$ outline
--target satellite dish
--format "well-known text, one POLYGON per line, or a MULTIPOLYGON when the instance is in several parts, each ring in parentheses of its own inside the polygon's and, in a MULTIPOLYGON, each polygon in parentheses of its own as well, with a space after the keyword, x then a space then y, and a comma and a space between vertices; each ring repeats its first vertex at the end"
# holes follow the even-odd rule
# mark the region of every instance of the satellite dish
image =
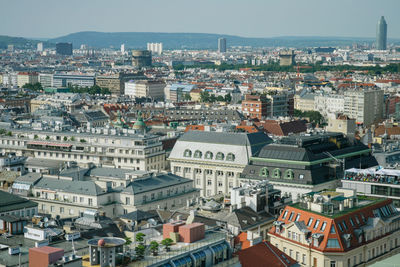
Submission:
POLYGON ((46 216, 43 221, 45 222, 45 223, 49 221, 49 220, 46 216))
POLYGON ((46 221, 44 224, 44 228, 47 228, 48 227, 48 223, 46 221))

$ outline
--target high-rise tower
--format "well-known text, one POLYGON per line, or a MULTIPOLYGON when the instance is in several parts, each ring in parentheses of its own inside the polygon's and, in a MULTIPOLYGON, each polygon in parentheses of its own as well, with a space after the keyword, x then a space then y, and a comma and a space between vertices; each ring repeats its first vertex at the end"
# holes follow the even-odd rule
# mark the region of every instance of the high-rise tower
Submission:
POLYGON ((376 41, 376 48, 379 50, 386 50, 387 48, 387 24, 384 18, 384 16, 382 16, 378 22, 377 24, 376 41))
POLYGON ((221 53, 225 53, 226 51, 226 39, 224 38, 219 38, 218 41, 218 52, 221 53))

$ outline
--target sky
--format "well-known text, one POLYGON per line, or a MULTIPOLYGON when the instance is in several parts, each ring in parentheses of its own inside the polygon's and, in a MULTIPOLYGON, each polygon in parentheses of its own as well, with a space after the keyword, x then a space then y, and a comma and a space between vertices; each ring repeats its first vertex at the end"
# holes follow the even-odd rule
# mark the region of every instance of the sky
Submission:
POLYGON ((80 31, 125 32, 183 32, 228 34, 246 37, 307 36, 369 37, 375 37, 377 20, 383 15, 388 23, 388 38, 400 38, 400 0, 2 0, 2 11, 0 17, 0 35, 5 35, 35 38, 53 38, 80 31))

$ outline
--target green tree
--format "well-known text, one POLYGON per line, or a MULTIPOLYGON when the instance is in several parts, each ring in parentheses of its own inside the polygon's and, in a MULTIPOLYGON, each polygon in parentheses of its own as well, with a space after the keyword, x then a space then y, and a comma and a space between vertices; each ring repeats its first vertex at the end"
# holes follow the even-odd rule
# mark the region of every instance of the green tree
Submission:
POLYGON ((208 91, 202 91, 200 94, 200 98, 201 102, 210 102, 210 95, 208 91))
POLYGON ((136 256, 139 260, 140 259, 144 258, 145 250, 146 249, 144 245, 140 244, 136 246, 135 249, 136 256))
POLYGON ((135 241, 142 244, 144 242, 144 238, 146 235, 142 233, 138 232, 140 233, 136 234, 135 240, 137 240, 135 241))
POLYGON ((38 82, 33 84, 29 83, 28 83, 22 86, 22 88, 29 89, 35 91, 42 91, 43 89, 42 85, 40 85, 42 84, 38 82))
POLYGON ((38 135, 35 134, 34 137, 34 139, 38 139, 38 135))
POLYGON ((173 244, 173 240, 169 238, 166 238, 162 240, 161 243, 164 247, 165 245, 165 250, 168 251, 170 250, 170 246, 173 244))
POLYGON ((63 139, 65 141, 67 141, 68 139, 65 135, 63 139))
POLYGON ((82 143, 85 143, 87 141, 84 139, 80 139, 81 144, 82 143))
POLYGON ((225 95, 224 100, 227 102, 231 102, 232 101, 232 97, 230 93, 229 93, 225 95))
POLYGON ((191 100, 191 97, 189 93, 186 93, 184 96, 184 100, 189 101, 191 100))
POLYGON ((150 250, 153 254, 155 257, 158 253, 159 245, 157 241, 151 241, 150 244, 150 250))
POLYGON ((10 131, 8 131, 6 135, 8 136, 12 136, 12 132, 10 131))
POLYGON ((46 140, 49 140, 51 138, 48 136, 46 136, 46 140))
POLYGON ((217 101, 221 102, 225 100, 223 96, 219 95, 216 99, 217 101))
POLYGON ((0 131, 0 135, 4 135, 6 132, 6 130, 1 128, 0 131))

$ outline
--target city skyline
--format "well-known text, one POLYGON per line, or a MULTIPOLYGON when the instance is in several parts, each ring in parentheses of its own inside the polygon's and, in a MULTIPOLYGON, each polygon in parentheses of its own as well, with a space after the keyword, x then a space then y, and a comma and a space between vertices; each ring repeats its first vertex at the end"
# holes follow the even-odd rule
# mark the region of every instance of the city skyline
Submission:
POLYGON ((400 2, 395 0, 388 0, 381 2, 370 0, 364 1, 358 0, 352 1, 338 0, 329 6, 324 1, 310 0, 306 3, 293 0, 286 0, 277 2, 255 0, 250 3, 241 3, 235 0, 231 1, 222 0, 217 2, 208 0, 202 2, 175 0, 165 2, 156 0, 131 2, 123 0, 117 1, 113 6, 104 0, 79 2, 75 0, 55 3, 48 0, 33 3, 25 0, 7 1, 3 3, 8 11, 0 18, 0 22, 3 26, 0 35, 18 36, 30 38, 53 38, 76 32, 85 31, 114 32, 182 32, 226 34, 247 37, 309 36, 362 37, 375 37, 376 20, 385 15, 388 24, 393 25, 388 32, 388 38, 400 38, 400 28, 393 27, 400 24, 400 19, 395 12, 400 6, 400 2), (150 20, 146 19, 149 14, 155 19, 150 20), (139 9, 144 11, 135 13, 139 9), (21 10, 21 5, 26 7, 21 10), (56 7, 58 12, 53 12, 56 7))

